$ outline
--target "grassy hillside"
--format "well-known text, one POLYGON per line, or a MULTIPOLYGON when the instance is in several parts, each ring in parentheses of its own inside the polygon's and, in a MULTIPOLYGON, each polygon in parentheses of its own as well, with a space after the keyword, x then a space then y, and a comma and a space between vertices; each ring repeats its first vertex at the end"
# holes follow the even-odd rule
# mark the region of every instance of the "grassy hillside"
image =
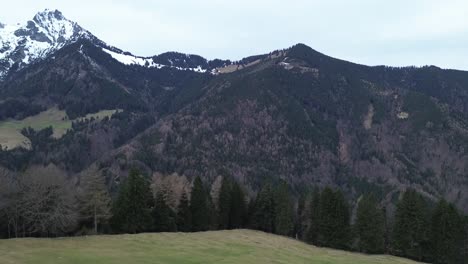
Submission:
POLYGON ((88 118, 96 118, 101 119, 107 116, 110 116, 116 112, 116 110, 103 110, 93 114, 89 114, 84 117, 81 117, 74 120, 69 120, 65 112, 56 108, 51 108, 36 115, 28 117, 22 120, 11 120, 0 122, 0 143, 3 147, 7 147, 10 149, 20 146, 29 147, 29 140, 21 134, 21 130, 27 127, 31 127, 36 130, 40 130, 52 126, 54 132, 53 137, 60 138, 69 129, 71 128, 72 121, 88 118))
POLYGON ((37 264, 62 263, 93 263, 97 264, 112 263, 241 263, 306 263, 349 264, 353 263, 370 264, 417 263, 412 261, 390 256, 372 256, 335 250, 314 247, 292 239, 254 231, 242 230, 234 231, 218 231, 198 233, 168 233, 104 236, 66 238, 52 239, 22 239, 0 240, 0 262, 11 264, 33 263, 37 264))

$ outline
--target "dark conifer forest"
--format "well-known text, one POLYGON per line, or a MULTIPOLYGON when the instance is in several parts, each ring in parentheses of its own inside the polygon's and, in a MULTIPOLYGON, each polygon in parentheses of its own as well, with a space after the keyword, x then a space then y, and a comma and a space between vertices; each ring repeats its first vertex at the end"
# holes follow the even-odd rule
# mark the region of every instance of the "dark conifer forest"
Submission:
POLYGON ((111 203, 106 188, 97 182, 93 175, 86 175, 87 187, 75 192, 63 181, 57 180, 60 175, 56 168, 50 166, 33 173, 41 177, 33 179, 27 174, 18 179, 8 178, 1 186, 9 190, 2 190, 2 207, 0 236, 4 238, 31 237, 50 237, 92 234, 109 234, 155 232, 196 232, 214 230, 242 229, 253 229, 298 239, 317 246, 356 251, 371 254, 390 254, 433 263, 462 263, 466 258, 468 219, 453 205, 442 199, 435 204, 411 188, 402 192, 396 204, 396 212, 392 215, 387 215, 381 201, 372 193, 361 195, 356 202, 347 200, 341 190, 328 187, 306 189, 298 196, 293 194, 290 186, 284 181, 264 184, 256 195, 248 197, 246 187, 229 177, 223 177, 219 186, 209 185, 198 177, 175 197, 173 186, 157 181, 150 182, 147 175, 136 169, 132 169, 111 203), (356 204, 355 217, 351 217, 353 213, 352 204, 356 204), (43 204, 36 203, 43 200, 43 204))

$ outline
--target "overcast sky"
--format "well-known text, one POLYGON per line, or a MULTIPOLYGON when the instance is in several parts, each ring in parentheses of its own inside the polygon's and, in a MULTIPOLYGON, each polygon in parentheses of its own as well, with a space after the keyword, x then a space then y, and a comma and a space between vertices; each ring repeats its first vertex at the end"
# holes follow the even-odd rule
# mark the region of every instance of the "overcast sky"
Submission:
POLYGON ((0 23, 17 23, 31 19, 37 12, 46 9, 58 9, 69 19, 75 21, 109 44, 142 56, 148 56, 168 51, 177 51, 202 55, 210 59, 219 58, 236 60, 251 55, 266 53, 276 49, 286 48, 297 43, 303 43, 327 55, 368 65, 379 65, 383 64, 395 66, 416 65, 435 65, 445 68, 454 68, 468 70, 468 0, 357 0, 353 1, 345 0, 196 0, 82 0, 78 1, 60 0, 21 0, 9 1, 5 0, 1 5, 0 14, 0 23))

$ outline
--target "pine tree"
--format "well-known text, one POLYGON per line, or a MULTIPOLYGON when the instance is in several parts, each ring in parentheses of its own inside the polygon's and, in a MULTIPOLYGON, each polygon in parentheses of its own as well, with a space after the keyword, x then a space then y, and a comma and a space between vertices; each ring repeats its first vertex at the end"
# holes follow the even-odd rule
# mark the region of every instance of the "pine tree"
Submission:
POLYGON ((319 238, 318 236, 319 245, 329 247, 341 249, 346 249, 348 246, 350 236, 349 217, 349 209, 342 193, 338 190, 334 191, 329 188, 325 188, 322 193, 320 199, 320 209, 319 232, 319 238))
POLYGON ((281 182, 276 189, 274 197, 275 197, 275 233, 281 235, 287 236, 291 236, 293 231, 294 223, 293 221, 294 217, 293 205, 291 196, 289 192, 289 188, 286 182, 281 182))
POLYGON ((218 217, 215 205, 209 192, 207 190, 206 194, 207 198, 207 209, 208 225, 208 229, 206 230, 216 230, 218 227, 218 217))
POLYGON ((306 237, 306 241, 311 244, 318 245, 320 222, 320 192, 317 188, 313 193, 311 199, 309 207, 309 220, 307 232, 306 237))
POLYGON ((186 192, 183 192, 178 206, 177 217, 177 230, 183 232, 190 232, 192 228, 192 219, 190 207, 188 198, 186 192))
POLYGON ((218 229, 222 230, 224 229, 228 229, 230 226, 231 198, 232 200, 231 193, 231 181, 229 180, 225 177, 226 178, 223 178, 219 194, 218 203, 218 229))
POLYGON ((302 193, 301 193, 298 199, 297 208, 295 219, 295 223, 294 232, 296 238, 301 240, 305 240, 305 233, 307 225, 306 226, 307 216, 307 211, 305 207, 306 200, 306 196, 302 193))
POLYGON ((255 203, 254 210, 252 218, 252 224, 251 222, 253 228, 259 230, 266 232, 272 233, 274 232, 275 214, 275 207, 272 188, 270 184, 266 184, 258 194, 255 203))
POLYGON ((229 227, 231 229, 235 229, 243 227, 244 221, 245 223, 246 213, 246 206, 245 195, 241 187, 238 183, 234 181, 232 184, 231 193, 231 199, 229 227))
POLYGON ((211 208, 209 208, 209 198, 207 192, 204 187, 200 177, 196 177, 193 186, 191 194, 191 201, 190 206, 192 218, 192 231, 204 231, 209 229, 212 221, 211 216, 211 208))
POLYGON ((359 202, 357 210, 356 229, 358 239, 359 249, 362 252, 375 254, 384 252, 384 238, 385 234, 384 223, 384 216, 382 211, 379 207, 373 195, 364 195, 359 202))
POLYGON ((395 216, 393 238, 395 253, 402 256, 420 260, 427 254, 428 242, 429 242, 428 235, 428 223, 429 215, 426 203, 423 197, 414 190, 409 190, 404 193, 402 199, 398 202, 395 216))
POLYGON ((154 231, 159 232, 173 232, 177 230, 175 219, 175 215, 174 213, 167 204, 163 192, 159 191, 156 195, 155 205, 153 211, 154 231))
POLYGON ((245 226, 251 229, 256 229, 255 217, 256 203, 256 199, 254 198, 250 198, 247 203, 247 210, 245 222, 244 221, 244 226, 245 226))
POLYGON ((111 217, 111 199, 104 181, 104 179, 101 175, 92 173, 84 174, 81 182, 82 187, 78 197, 79 201, 80 209, 80 215, 82 220, 86 223, 92 223, 94 231, 94 235, 98 233, 98 226, 103 224, 108 221, 111 217))
POLYGON ((468 264, 468 216, 465 215, 464 218, 464 240, 462 254, 464 260, 466 260, 462 263, 468 264))
POLYGON ((151 230, 152 222, 151 211, 153 204, 153 199, 149 183, 139 171, 135 169, 131 169, 129 176, 120 189, 118 197, 112 208, 113 214, 112 221, 114 228, 120 231, 130 233, 137 233, 151 230))
POLYGON ((444 200, 440 200, 432 216, 431 232, 432 254, 432 261, 435 263, 445 264, 446 263, 462 263, 463 257, 464 227, 464 220, 455 207, 444 200))

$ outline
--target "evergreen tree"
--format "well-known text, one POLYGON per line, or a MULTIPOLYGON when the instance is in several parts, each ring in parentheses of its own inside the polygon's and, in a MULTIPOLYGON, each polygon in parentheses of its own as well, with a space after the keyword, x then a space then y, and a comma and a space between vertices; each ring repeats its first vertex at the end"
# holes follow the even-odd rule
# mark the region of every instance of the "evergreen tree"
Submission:
POLYGON ((256 228, 255 217, 256 203, 256 199, 252 198, 251 197, 247 203, 247 208, 246 219, 243 225, 251 229, 255 229, 256 228))
POLYGON ((384 223, 384 216, 382 210, 378 206, 373 195, 365 195, 359 202, 357 210, 356 229, 358 241, 359 249, 361 252, 370 253, 384 253, 384 238, 385 234, 384 223))
POLYGON ((294 223, 294 217, 293 204, 291 196, 289 192, 289 188, 286 182, 282 181, 276 189, 274 197, 275 199, 275 233, 281 235, 287 236, 291 236, 293 231, 294 223))
POLYGON ((190 232, 192 228, 192 219, 190 207, 188 198, 186 192, 183 192, 178 206, 177 217, 177 230, 183 232, 190 232))
POLYGON ((163 192, 159 191, 156 195, 155 205, 153 211, 154 231, 159 232, 173 232, 177 230, 175 219, 175 214, 167 204, 163 192))
POLYGON ((449 263, 461 263, 463 259, 464 225, 464 220, 455 207, 444 200, 440 200, 433 214, 431 227, 432 259, 433 262, 442 264, 449 263))
POLYGON ((402 198, 398 203, 395 215, 393 239, 394 248, 396 252, 395 253, 399 255, 419 260, 422 260, 425 255, 427 255, 428 241, 429 243, 428 234, 428 225, 429 213, 424 198, 414 190, 409 190, 404 193, 402 198))
POLYGON ((112 221, 114 228, 120 231, 130 233, 135 233, 147 231, 151 230, 152 222, 151 211, 153 203, 153 199, 149 183, 139 171, 135 169, 131 169, 129 176, 120 188, 119 194, 115 203, 114 204, 112 209, 113 213, 112 221))
POLYGON ((468 264, 468 216, 465 215, 464 218, 464 240, 462 253, 463 255, 463 259, 466 260, 462 263, 468 264))
POLYGON ((231 181, 224 177, 222 181, 222 182, 219 194, 218 203, 218 229, 223 230, 223 229, 227 229, 230 227, 230 223, 231 201, 232 197, 231 196, 231 181))
POLYGON ((298 200, 296 215, 294 219, 295 223, 294 232, 296 238, 301 240, 305 240, 305 230, 307 226, 306 224, 307 218, 307 211, 305 207, 306 197, 303 193, 301 193, 298 200))
POLYGON ((89 173, 83 175, 81 182, 82 187, 78 197, 80 208, 80 215, 82 220, 85 224, 92 223, 94 234, 98 234, 98 226, 104 224, 110 219, 111 215, 111 199, 104 181, 104 177, 98 174, 89 173))
POLYGON ((389 254, 389 250, 391 247, 391 229, 390 224, 388 220, 387 209, 388 208, 384 207, 382 209, 382 214, 384 217, 384 250, 386 254, 389 254))
POLYGON ((207 208, 208 226, 208 230, 216 230, 218 227, 218 215, 216 210, 215 205, 209 192, 207 190, 206 194, 207 198, 207 208))
POLYGON ((191 197, 191 201, 190 206, 192 218, 192 231, 204 231, 209 229, 212 221, 211 216, 211 208, 209 208, 209 198, 207 192, 204 187, 200 177, 196 177, 192 188, 191 197))
POLYGON ((245 223, 246 213, 246 206, 245 195, 240 185, 235 181, 232 183, 231 194, 231 200, 230 213, 229 228, 231 229, 235 229, 243 227, 244 221, 245 223))
POLYGON ((349 209, 342 193, 338 190, 334 191, 327 187, 323 191, 320 198, 320 204, 319 235, 318 239, 319 245, 333 248, 344 249, 348 247, 350 235, 349 220, 349 209))
POLYGON ((274 233, 275 213, 275 207, 272 188, 270 184, 266 184, 258 194, 255 203, 255 208, 253 213, 252 218, 251 224, 254 229, 260 230, 265 232, 274 233))
POLYGON ((311 244, 318 245, 319 234, 320 226, 320 192, 317 188, 313 193, 311 199, 309 207, 309 220, 307 232, 306 237, 306 241, 311 244))

